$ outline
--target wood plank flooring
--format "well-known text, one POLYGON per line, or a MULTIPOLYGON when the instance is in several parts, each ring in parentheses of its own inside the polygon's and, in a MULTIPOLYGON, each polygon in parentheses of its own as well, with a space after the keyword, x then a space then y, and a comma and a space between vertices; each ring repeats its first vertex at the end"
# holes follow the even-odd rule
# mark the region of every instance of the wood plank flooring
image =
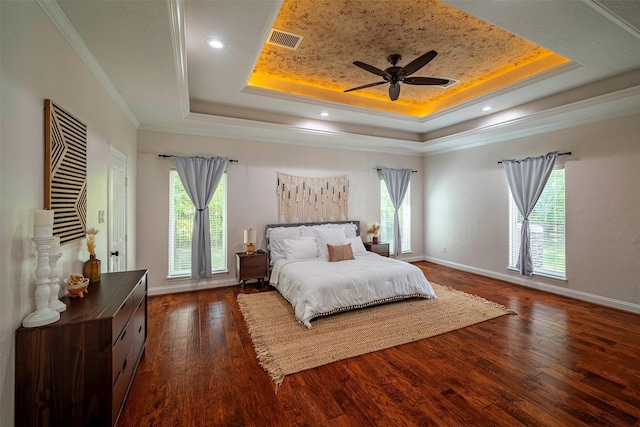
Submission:
POLYGON ((640 425, 640 316, 535 290, 425 262, 418 262, 429 280, 490 299, 517 311, 517 316, 506 316, 431 338, 335 363, 288 376, 277 391, 266 372, 259 366, 236 299, 239 286, 149 298, 148 344, 119 421, 118 426, 503 426, 615 426, 640 425))

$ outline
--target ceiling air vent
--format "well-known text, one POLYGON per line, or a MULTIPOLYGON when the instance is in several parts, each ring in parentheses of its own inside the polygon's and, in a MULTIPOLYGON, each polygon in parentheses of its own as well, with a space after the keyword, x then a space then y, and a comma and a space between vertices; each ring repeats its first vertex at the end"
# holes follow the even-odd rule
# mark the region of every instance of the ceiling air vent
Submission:
POLYGON ((279 46, 293 50, 296 50, 300 44, 304 36, 301 36, 279 30, 275 29, 272 29, 269 35, 267 42, 269 44, 279 46))
POLYGON ((459 81, 449 77, 444 76, 439 78, 450 80, 449 81, 447 84, 442 85, 438 85, 438 87, 445 88, 447 88, 457 83, 459 83, 459 81))

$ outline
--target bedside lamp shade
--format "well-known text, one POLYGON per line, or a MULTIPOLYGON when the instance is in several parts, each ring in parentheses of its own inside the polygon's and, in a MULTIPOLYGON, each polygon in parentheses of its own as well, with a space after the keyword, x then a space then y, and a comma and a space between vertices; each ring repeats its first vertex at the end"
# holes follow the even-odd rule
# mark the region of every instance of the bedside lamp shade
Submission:
POLYGON ((255 251, 255 247, 254 242, 255 244, 257 236, 256 234, 256 230, 254 230, 250 228, 251 229, 245 229, 244 232, 244 236, 245 250, 247 254, 251 254, 255 251))

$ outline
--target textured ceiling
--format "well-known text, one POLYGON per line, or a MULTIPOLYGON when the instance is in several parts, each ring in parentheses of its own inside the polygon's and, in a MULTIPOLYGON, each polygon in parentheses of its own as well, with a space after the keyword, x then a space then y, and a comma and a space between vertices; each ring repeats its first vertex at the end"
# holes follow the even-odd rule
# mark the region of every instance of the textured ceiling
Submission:
POLYGON ((290 0, 37 0, 42 7, 135 126, 145 129, 265 142, 309 145, 397 153, 433 153, 512 139, 640 111, 640 11, 637 0, 443 0, 438 3, 425 1, 383 0, 356 1, 338 0, 298 0, 298 10, 290 11, 290 0), (462 82, 448 88, 403 85, 399 101, 390 102, 385 86, 345 93, 345 89, 377 81, 379 77, 352 64, 357 60, 379 68, 387 67, 386 57, 393 52, 403 55, 401 66, 432 49, 440 54, 413 76, 452 77, 462 82), (264 46, 273 27, 304 36, 299 51, 264 46), (537 73, 537 65, 563 58, 550 54, 526 66, 527 47, 537 50, 536 44, 571 61, 537 73), (463 90, 486 67, 495 67, 496 76, 500 75, 499 59, 507 57, 518 69, 463 90), (268 51, 275 58, 264 87, 250 86, 261 78, 253 72, 268 51), (214 51, 204 42, 211 37, 225 40, 227 48, 214 51), (449 18, 438 21, 435 11, 443 9, 449 18), (301 12, 309 3, 314 7, 305 15, 301 12), (305 71, 314 84, 305 83, 305 71), (401 12, 407 4, 414 12, 401 12))
POLYGON ((510 84, 569 61, 563 57, 437 0, 395 0, 391 2, 363 0, 285 0, 274 24, 273 28, 305 37, 296 50, 265 44, 249 81, 249 85, 303 96, 415 116, 422 117, 510 84), (353 61, 361 61, 383 70, 391 65, 385 60, 389 54, 402 54, 402 59, 398 65, 402 66, 430 50, 438 51, 438 56, 412 76, 452 78, 459 82, 449 87, 402 85, 400 97, 395 103, 389 100, 387 84, 343 94, 344 89, 382 81, 382 78, 353 65, 353 61))

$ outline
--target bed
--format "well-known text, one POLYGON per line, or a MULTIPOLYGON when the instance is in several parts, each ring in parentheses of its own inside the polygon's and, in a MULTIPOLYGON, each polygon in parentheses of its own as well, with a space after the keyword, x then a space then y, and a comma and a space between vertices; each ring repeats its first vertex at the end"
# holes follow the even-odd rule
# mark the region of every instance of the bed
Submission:
POLYGON ((382 256, 372 252, 367 252, 359 235, 359 223, 355 221, 342 222, 268 225, 266 231, 271 269, 270 282, 292 306, 297 320, 309 328, 313 319, 343 311, 411 298, 437 298, 432 287, 419 268, 406 262, 382 256))

